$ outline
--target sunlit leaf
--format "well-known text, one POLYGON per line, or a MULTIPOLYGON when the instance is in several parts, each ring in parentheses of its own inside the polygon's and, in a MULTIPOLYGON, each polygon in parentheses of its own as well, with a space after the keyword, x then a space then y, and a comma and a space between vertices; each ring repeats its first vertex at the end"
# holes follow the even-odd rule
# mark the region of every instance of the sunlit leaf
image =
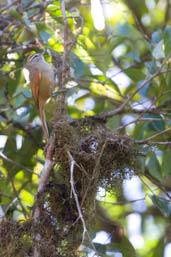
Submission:
POLYGON ((150 197, 154 205, 156 205, 157 209, 158 207, 162 213, 165 217, 169 217, 171 214, 171 203, 169 201, 159 197, 156 195, 151 195, 150 197))
POLYGON ((31 193, 26 190, 22 190, 20 194, 21 200, 26 204, 24 205, 31 206, 32 206, 34 202, 34 197, 31 193))
MULTIPOLYGON (((41 227, 41 253, 47 256, 92 256, 95 252, 86 232, 84 241, 80 247, 85 231, 79 218, 84 218, 88 232, 93 241, 99 231, 105 230, 109 235, 110 244, 102 244, 101 239, 95 245, 99 256, 146 257, 162 257, 165 253, 165 245, 169 237, 168 221, 171 215, 170 201, 162 197, 171 191, 170 146, 171 136, 170 131, 164 131, 171 126, 171 84, 170 59, 165 59, 171 53, 171 20, 168 1, 157 0, 101 1, 96 5, 97 21, 92 19, 91 1, 34 1, 24 0, 16 2, 2 0, 0 4, 1 17, 0 22, 0 150, 0 217, 5 214, 5 222, 11 222, 5 230, 0 226, 1 241, 0 248, 1 255, 14 256, 33 255, 32 241, 39 226, 34 230, 32 225, 34 214, 35 195, 39 199, 38 206, 42 214, 38 223, 47 225, 41 227), (50 137, 49 143, 44 141, 39 110, 35 107, 31 94, 31 88, 24 86, 23 71, 27 56, 35 52, 48 53, 49 58, 45 55, 45 60, 52 63, 59 77, 59 91, 56 86, 51 102, 45 106, 46 115, 50 137), (55 143, 51 153, 55 165, 48 177, 43 193, 37 194, 41 176, 53 138, 55 143), (98 142, 97 152, 91 153, 82 145, 94 136, 98 142), (134 180, 121 180, 128 168, 134 176, 143 176, 143 182, 139 178, 139 184, 134 180), (110 178, 116 181, 108 192, 101 180, 103 175, 110 184, 110 178), (75 186, 82 215, 77 207, 71 184, 75 186), (104 30, 97 30, 94 24, 104 18, 104 30), (26 220, 17 224, 17 230, 13 234, 14 220, 26 220), (113 155, 119 153, 118 159, 113 159, 108 172, 108 165, 113 155), (120 141, 114 150, 112 145, 119 137, 120 141), (139 231, 138 237, 131 237, 131 232, 139 231), (74 165, 74 179, 69 178, 74 165), (104 10, 99 17, 98 5, 104 10), (141 204, 145 195, 147 202, 145 206, 141 204), (131 242, 135 242, 139 247, 135 250, 131 242), (131 215, 138 217, 131 223, 131 215), (47 227, 48 231, 44 237, 43 230, 47 227), (10 252, 14 243, 14 252, 10 252), (152 191, 150 198, 146 196, 152 191), (121 175, 118 179, 118 171, 121 175), (111 137, 113 141, 109 144, 111 137)), ((38 92, 39 98, 46 87, 39 88, 38 92)), ((34 69, 34 74, 40 74, 39 70, 34 69)), ((43 72, 40 77, 44 79, 43 72)))
POLYGON ((157 44, 153 50, 152 54, 153 56, 156 60, 161 59, 165 57, 163 44, 163 40, 162 40, 158 43, 157 44))
POLYGON ((150 257, 157 257, 155 256, 159 257, 163 257, 164 255, 165 244, 165 240, 163 236, 160 240, 159 238, 158 244, 156 246, 151 252, 152 253, 150 257))

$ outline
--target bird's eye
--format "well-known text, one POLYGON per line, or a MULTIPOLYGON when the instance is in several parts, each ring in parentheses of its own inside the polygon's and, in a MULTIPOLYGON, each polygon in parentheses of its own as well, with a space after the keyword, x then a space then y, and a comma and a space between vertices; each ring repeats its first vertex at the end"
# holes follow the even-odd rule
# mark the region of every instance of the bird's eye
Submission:
POLYGON ((39 54, 36 54, 32 56, 32 60, 33 60, 40 56, 39 54))
POLYGON ((42 54, 37 53, 37 54, 30 55, 27 59, 28 62, 33 62, 38 60, 36 59, 39 59, 41 55, 42 54))

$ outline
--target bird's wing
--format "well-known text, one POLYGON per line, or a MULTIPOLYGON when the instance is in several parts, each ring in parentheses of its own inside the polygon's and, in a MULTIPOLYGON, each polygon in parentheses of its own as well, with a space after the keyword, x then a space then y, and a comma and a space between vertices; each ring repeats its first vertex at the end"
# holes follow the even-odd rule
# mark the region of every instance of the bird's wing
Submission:
POLYGON ((40 82, 42 78, 42 75, 39 69, 38 68, 34 68, 31 73, 30 82, 31 80, 31 87, 32 93, 35 103, 37 106, 38 108, 39 106, 39 92, 40 82))

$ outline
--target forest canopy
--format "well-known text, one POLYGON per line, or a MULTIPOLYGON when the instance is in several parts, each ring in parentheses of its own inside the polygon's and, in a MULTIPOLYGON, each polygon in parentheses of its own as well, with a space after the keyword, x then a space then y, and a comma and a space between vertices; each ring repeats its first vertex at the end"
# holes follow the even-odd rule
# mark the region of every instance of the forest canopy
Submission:
POLYGON ((171 250, 171 167, 170 163, 171 151, 171 6, 170 0, 104 0, 61 1, 3 0, 0 4, 0 177, 0 257, 24 256, 43 257, 109 256, 120 257, 168 257, 171 250), (44 140, 40 115, 33 99, 26 64, 29 56, 39 52, 51 66, 55 75, 55 86, 50 100, 45 107, 49 133, 48 143, 44 140))

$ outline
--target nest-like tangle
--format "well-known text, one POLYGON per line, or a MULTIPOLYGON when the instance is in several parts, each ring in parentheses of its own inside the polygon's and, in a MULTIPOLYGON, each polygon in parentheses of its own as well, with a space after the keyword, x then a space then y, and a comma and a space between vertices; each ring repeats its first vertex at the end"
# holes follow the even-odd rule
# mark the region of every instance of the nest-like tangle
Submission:
MULTIPOLYGON (((74 185, 85 222, 88 227, 92 222, 94 211, 94 204, 98 188, 102 187, 108 190, 113 190, 119 182, 121 184, 124 179, 128 179, 138 172, 137 158, 139 154, 138 146, 134 144, 134 141, 127 136, 118 135, 106 130, 101 126, 97 126, 86 124, 81 124, 78 122, 72 125, 64 119, 60 119, 54 125, 53 136, 55 137, 54 154, 54 160, 56 164, 44 192, 39 197, 38 205, 41 211, 39 224, 30 230, 34 231, 38 231, 41 236, 40 249, 41 257, 63 257, 68 256, 73 257, 77 256, 77 249, 81 242, 83 228, 79 216, 74 197, 71 197, 71 156, 74 161, 74 185)), ((26 256, 32 256, 32 242, 26 256)), ((5 254, 2 256, 11 256, 5 254)))
POLYGON ((79 194, 84 195, 86 189, 88 184, 91 184, 91 187, 95 189, 95 193, 98 186, 103 186, 106 190, 112 189, 115 185, 116 181, 122 182, 125 179, 131 178, 133 175, 138 173, 138 165, 137 160, 141 154, 139 148, 130 137, 113 133, 101 127, 86 124, 82 125, 78 124, 72 127, 67 121, 63 120, 56 123, 55 128, 56 139, 55 144, 55 152, 54 157, 60 166, 60 170, 62 170, 62 177, 66 179, 68 184, 70 165, 68 152, 71 154, 77 165, 75 167, 75 183, 82 181, 80 186, 82 190, 79 194))
POLYGON ((139 155, 139 150, 137 145, 135 145, 133 140, 127 136, 118 135, 107 130, 100 126, 85 124, 80 125, 80 123, 72 125, 64 119, 56 122, 54 127, 55 139, 55 148, 54 157, 56 165, 53 175, 47 188, 48 196, 47 195, 48 208, 57 225, 58 243, 58 250, 64 254, 60 256, 76 256, 76 250, 81 242, 83 228, 79 216, 75 201, 74 196, 71 197, 71 186, 70 182, 71 178, 71 156, 75 163, 74 168, 74 184, 77 194, 81 210, 82 210, 87 226, 93 222, 92 220, 95 215, 94 208, 94 204, 98 188, 102 187, 108 190, 112 190, 125 179, 131 178, 133 175, 138 173, 138 168, 137 158, 139 155), (66 248, 71 251, 67 253, 66 248), (66 247, 63 249, 62 244, 66 247), (58 242, 62 242, 61 246, 58 242))

